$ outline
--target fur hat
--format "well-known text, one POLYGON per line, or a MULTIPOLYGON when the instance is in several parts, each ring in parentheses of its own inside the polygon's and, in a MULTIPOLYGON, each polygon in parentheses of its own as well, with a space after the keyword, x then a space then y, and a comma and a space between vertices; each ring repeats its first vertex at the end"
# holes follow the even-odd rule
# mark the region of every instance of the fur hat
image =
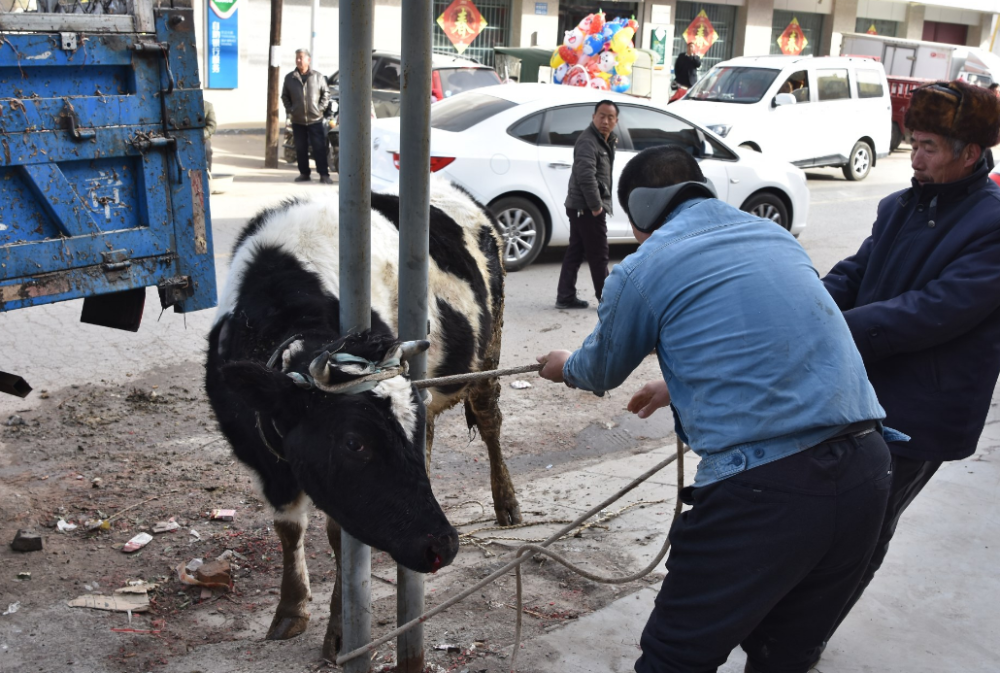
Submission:
POLYGON ((907 128, 935 134, 988 148, 995 146, 1000 140, 1000 99, 990 90, 956 80, 949 82, 941 81, 914 89, 904 123, 907 128))

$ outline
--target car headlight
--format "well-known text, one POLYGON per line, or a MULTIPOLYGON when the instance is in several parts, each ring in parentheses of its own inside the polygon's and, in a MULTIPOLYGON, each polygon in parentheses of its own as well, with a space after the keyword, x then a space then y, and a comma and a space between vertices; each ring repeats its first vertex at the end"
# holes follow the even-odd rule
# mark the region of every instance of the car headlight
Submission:
POLYGON ((721 137, 725 138, 733 126, 729 124, 716 124, 714 125, 707 125, 706 128, 710 130, 717 135, 721 137))

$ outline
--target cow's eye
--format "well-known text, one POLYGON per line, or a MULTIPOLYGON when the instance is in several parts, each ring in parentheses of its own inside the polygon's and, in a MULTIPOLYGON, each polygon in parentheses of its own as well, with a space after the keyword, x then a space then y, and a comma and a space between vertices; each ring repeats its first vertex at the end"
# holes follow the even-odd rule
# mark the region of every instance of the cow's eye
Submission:
POLYGON ((355 435, 349 435, 343 440, 342 445, 348 450, 354 452, 360 452, 365 450, 365 445, 361 438, 355 435))

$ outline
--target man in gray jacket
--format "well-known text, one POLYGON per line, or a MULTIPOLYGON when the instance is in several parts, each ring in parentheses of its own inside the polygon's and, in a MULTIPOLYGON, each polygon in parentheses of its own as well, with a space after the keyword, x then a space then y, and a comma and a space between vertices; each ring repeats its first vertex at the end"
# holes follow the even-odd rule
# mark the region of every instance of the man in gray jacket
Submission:
POLYGON ((315 159, 317 171, 323 184, 334 184, 328 173, 326 127, 324 120, 324 111, 330 100, 329 90, 325 77, 317 71, 310 69, 311 59, 310 52, 305 48, 296 50, 296 69, 285 76, 281 98, 286 112, 291 118, 299 174, 295 182, 307 182, 311 180, 311 173, 309 161, 309 151, 311 147, 315 159))
POLYGON ((564 257, 558 285, 556 307, 562 309, 580 309, 588 307, 588 302, 576 296, 577 273, 585 257, 589 265, 597 299, 601 299, 605 279, 608 275, 609 255, 606 218, 612 210, 612 180, 615 149, 617 137, 613 132, 618 120, 618 107, 613 101, 603 100, 597 103, 591 124, 579 135, 574 147, 574 158, 565 205, 570 222, 570 241, 564 257))

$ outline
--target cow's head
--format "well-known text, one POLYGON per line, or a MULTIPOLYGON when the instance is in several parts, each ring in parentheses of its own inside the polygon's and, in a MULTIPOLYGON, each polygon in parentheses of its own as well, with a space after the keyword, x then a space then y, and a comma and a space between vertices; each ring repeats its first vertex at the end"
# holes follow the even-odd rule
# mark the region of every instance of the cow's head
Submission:
POLYGON ((425 410, 421 398, 406 376, 406 358, 427 349, 427 342, 401 342, 367 332, 324 343, 308 338, 293 338, 277 349, 267 366, 248 361, 224 364, 222 372, 226 382, 255 412, 263 442, 287 461, 309 498, 353 536, 371 546, 387 551, 399 564, 418 572, 432 572, 450 563, 458 551, 458 534, 447 520, 433 494, 425 466, 424 456, 414 440, 425 432, 425 410))

